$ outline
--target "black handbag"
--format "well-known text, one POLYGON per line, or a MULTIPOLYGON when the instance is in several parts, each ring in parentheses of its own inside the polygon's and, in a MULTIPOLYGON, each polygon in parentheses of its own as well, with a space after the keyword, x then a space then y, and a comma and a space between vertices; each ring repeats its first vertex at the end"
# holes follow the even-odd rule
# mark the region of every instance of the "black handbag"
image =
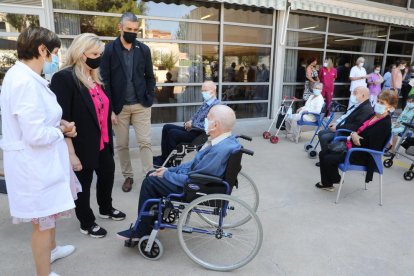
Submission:
POLYGON ((332 152, 339 153, 343 153, 347 151, 346 142, 344 141, 339 141, 332 143, 328 144, 328 150, 330 150, 332 152))

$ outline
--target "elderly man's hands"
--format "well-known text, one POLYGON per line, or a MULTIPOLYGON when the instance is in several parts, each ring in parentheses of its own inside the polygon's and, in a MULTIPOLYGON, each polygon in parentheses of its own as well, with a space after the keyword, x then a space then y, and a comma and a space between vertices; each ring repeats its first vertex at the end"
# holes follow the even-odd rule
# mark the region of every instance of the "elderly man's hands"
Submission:
POLYGON ((163 167, 156 169, 152 174, 151 172, 150 176, 154 176, 162 178, 165 172, 166 170, 167 172, 167 168, 163 167))
POLYGON ((184 128, 188 131, 190 131, 192 127, 192 121, 191 120, 186 122, 185 121, 184 128))
POLYGON ((336 132, 336 124, 333 123, 328 126, 329 128, 332 132, 336 132))

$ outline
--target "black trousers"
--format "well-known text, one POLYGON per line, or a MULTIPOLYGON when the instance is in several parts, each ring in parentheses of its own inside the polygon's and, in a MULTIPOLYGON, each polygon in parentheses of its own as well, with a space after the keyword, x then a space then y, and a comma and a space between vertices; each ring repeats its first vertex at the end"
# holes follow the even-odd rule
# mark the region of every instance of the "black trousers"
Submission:
POLYGON ((322 151, 326 151, 328 148, 328 144, 334 139, 335 135, 335 133, 328 129, 324 130, 322 130, 318 132, 318 137, 320 142, 321 148, 322 151))
POLYGON ((333 184, 340 182, 341 177, 338 171, 338 165, 345 160, 346 153, 335 153, 328 150, 322 150, 319 154, 321 180, 321 184, 325 186, 333 186, 333 184))
POLYGON ((178 144, 183 143, 190 143, 203 132, 196 130, 187 131, 184 127, 171 124, 167 124, 163 126, 162 133, 161 147, 162 155, 164 162, 168 156, 171 152, 171 151, 175 149, 178 144))
POLYGON ((75 173, 82 186, 82 192, 78 193, 78 198, 75 202, 76 206, 75 211, 80 224, 81 228, 85 229, 91 227, 95 222, 95 217, 90 205, 90 192, 93 176, 93 172, 95 172, 97 176, 96 191, 97 202, 99 207, 99 211, 102 215, 108 213, 112 207, 112 191, 114 180, 115 165, 112 153, 108 144, 99 152, 99 168, 84 168, 80 171, 75 173))

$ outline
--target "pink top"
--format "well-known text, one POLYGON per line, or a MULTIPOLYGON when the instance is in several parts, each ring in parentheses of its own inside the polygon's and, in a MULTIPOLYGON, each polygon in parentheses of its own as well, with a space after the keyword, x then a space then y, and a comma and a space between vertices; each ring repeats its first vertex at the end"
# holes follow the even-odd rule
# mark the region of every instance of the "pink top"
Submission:
POLYGON ((98 84, 95 84, 95 86, 89 90, 93 103, 95 107, 96 113, 98 120, 99 126, 101 130, 100 149, 101 150, 104 148, 104 144, 109 142, 108 125, 108 121, 107 121, 109 110, 109 100, 108 98, 104 92, 98 84))
MULTIPOLYGON (((356 132, 358 135, 368 127, 378 122, 385 117, 377 118, 371 117, 371 118, 365 121, 362 125, 356 132)), ((346 142, 346 146, 348 150, 349 149, 352 148, 352 144, 353 145, 351 140, 349 140, 346 142)))
POLYGON ((323 87, 329 89, 327 88, 332 89, 334 86, 334 82, 337 77, 337 72, 335 68, 331 68, 328 72, 328 69, 324 67, 320 69, 319 74, 319 78, 322 83, 323 83, 323 87))

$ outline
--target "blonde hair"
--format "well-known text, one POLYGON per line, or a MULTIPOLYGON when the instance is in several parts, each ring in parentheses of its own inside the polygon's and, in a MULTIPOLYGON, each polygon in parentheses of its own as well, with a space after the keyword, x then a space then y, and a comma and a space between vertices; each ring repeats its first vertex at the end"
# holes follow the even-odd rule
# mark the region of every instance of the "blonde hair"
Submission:
POLYGON ((333 68, 334 64, 333 66, 333 62, 331 58, 327 58, 326 61, 328 64, 327 68, 328 67, 329 68, 333 68))
MULTIPOLYGON (((68 49, 66 56, 66 61, 63 68, 72 67, 76 76, 85 86, 89 88, 88 80, 86 74, 87 67, 85 61, 83 60, 83 56, 86 51, 95 48, 99 48, 100 52, 103 52, 104 48, 104 43, 100 40, 98 36, 92 33, 84 33, 75 37, 72 43, 68 49)), ((97 69, 92 69, 90 74, 93 81, 101 85, 103 84, 101 78, 99 68, 95 68, 97 69)))
POLYGON ((358 58, 355 63, 357 65, 359 65, 359 63, 364 63, 365 62, 365 58, 363 57, 358 57, 358 58))

